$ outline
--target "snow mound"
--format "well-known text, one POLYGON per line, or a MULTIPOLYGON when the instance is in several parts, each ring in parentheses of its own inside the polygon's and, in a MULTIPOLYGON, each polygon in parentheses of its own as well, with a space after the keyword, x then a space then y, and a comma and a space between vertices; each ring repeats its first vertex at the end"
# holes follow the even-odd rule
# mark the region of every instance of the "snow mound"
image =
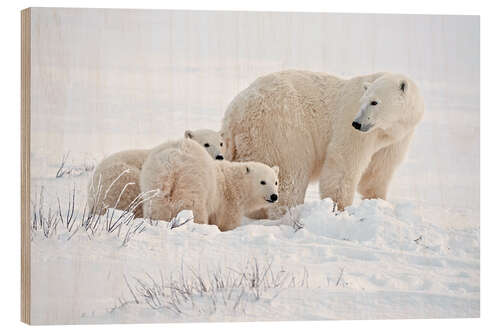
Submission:
POLYGON ((431 253, 444 255, 449 254, 457 255, 471 253, 479 253, 479 228, 471 228, 459 230, 446 230, 423 220, 416 207, 408 202, 399 203, 394 205, 381 199, 363 200, 357 205, 349 206, 344 212, 334 211, 335 205, 330 198, 324 200, 312 202, 292 208, 283 218, 277 221, 256 222, 265 225, 281 225, 300 226, 294 235, 290 233, 294 237, 325 242, 329 240, 336 241, 350 242, 376 249, 391 249, 397 251, 424 251, 431 253))

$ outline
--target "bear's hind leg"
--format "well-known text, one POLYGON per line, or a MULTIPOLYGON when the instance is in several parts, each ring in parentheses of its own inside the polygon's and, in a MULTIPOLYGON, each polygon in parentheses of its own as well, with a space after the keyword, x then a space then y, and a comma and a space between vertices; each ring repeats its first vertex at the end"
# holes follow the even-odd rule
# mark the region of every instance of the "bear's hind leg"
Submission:
POLYGON ((171 203, 166 200, 164 194, 160 193, 158 196, 144 203, 143 208, 144 217, 149 218, 153 220, 156 220, 168 222, 175 217, 175 210, 171 204, 171 203))
MULTIPOLYGON (((170 217, 169 221, 177 216, 180 212, 184 210, 188 210, 192 211, 193 215, 193 219, 195 223, 200 224, 209 224, 209 215, 207 209, 206 201, 202 199, 196 197, 190 193, 180 191, 175 193, 175 197, 180 199, 169 200, 168 204, 162 204, 169 207, 162 207, 164 210, 168 208, 169 212, 170 212, 169 217, 170 217)), ((182 223, 186 221, 180 221, 182 223)))
POLYGON ((194 218, 194 222, 200 224, 209 224, 209 215, 207 211, 207 205, 203 202, 195 201, 192 209, 194 218))

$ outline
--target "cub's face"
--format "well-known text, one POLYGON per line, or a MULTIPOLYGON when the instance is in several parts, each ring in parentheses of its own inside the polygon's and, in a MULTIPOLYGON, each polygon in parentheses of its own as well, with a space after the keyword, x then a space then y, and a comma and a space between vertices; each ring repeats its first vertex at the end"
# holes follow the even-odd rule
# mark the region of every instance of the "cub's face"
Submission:
POLYGON ((249 195, 251 198, 253 204, 257 207, 263 207, 277 202, 279 198, 278 188, 279 184, 278 176, 279 170, 279 166, 270 167, 264 164, 255 162, 248 162, 244 165, 245 167, 246 177, 248 177, 249 187, 249 195))
POLYGON ((372 83, 364 83, 364 87, 365 91, 360 100, 360 109, 351 125, 357 130, 363 132, 369 132, 377 128, 386 129, 390 128, 405 117, 405 106, 409 87, 407 79, 399 75, 394 75, 388 74, 379 78, 372 83))
POLYGON ((217 160, 224 160, 224 147, 223 143, 222 138, 218 132, 205 129, 192 131, 190 130, 185 131, 185 137, 193 140, 200 144, 200 145, 206 149, 210 156, 217 160))

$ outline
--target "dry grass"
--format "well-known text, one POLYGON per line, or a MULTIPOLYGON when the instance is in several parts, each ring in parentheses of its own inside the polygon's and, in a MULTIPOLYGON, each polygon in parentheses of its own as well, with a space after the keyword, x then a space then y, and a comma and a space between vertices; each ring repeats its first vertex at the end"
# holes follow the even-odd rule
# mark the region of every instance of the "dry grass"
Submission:
POLYGON ((69 151, 64 154, 59 165, 58 169, 56 173, 56 178, 59 178, 67 176, 79 176, 85 174, 91 173, 95 169, 96 165, 95 161, 87 158, 79 165, 68 165, 68 161, 70 153, 69 151))
POLYGON ((299 277, 282 269, 273 271, 272 263, 262 264, 255 258, 247 261, 245 265, 239 269, 231 268, 208 270, 203 274, 200 269, 195 270, 182 264, 180 270, 166 279, 162 271, 156 278, 149 274, 142 278, 132 277, 132 285, 125 275, 124 280, 131 295, 132 299, 127 301, 119 299, 120 306, 127 304, 145 304, 155 310, 166 310, 177 315, 190 314, 198 312, 209 314, 214 313, 220 309, 224 311, 244 311, 246 304, 260 300, 266 292, 274 291, 269 297, 275 298, 283 288, 308 288, 308 273, 306 268, 299 277))
MULTIPOLYGON (((68 195, 67 200, 64 202, 60 197, 56 196, 57 207, 53 208, 48 202, 45 189, 42 185, 39 192, 35 194, 34 199, 31 203, 31 238, 40 236, 46 239, 56 236, 66 237, 68 241, 79 232, 85 232, 91 239, 104 233, 115 234, 121 239, 124 246, 136 235, 144 231, 148 225, 154 225, 156 222, 146 219, 136 219, 134 213, 138 206, 151 199, 156 195, 156 191, 151 191, 139 194, 128 206, 124 211, 116 210, 116 206, 107 208, 104 214, 98 214, 97 210, 93 207, 88 206, 86 198, 78 198, 76 192, 75 185, 68 195), (83 209, 78 203, 84 202, 83 209)), ((97 196, 101 198, 101 193, 107 192, 100 187, 97 196)), ((187 222, 177 221, 173 227, 179 226, 187 222)))

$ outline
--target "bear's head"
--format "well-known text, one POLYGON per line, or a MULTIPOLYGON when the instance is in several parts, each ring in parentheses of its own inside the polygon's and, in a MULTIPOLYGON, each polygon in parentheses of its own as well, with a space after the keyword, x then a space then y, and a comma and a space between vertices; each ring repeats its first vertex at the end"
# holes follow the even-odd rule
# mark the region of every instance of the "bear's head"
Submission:
POLYGON ((364 82, 364 93, 360 100, 360 108, 351 125, 357 130, 363 132, 369 132, 376 129, 380 129, 386 132, 394 132, 394 134, 401 135, 400 131, 405 131, 414 127, 422 117, 423 111, 423 103, 416 85, 408 78, 402 75, 390 74, 385 74, 380 77, 371 83, 364 82))
POLYGON ((212 157, 217 160, 224 160, 224 148, 222 138, 218 132, 212 130, 204 129, 199 130, 185 130, 185 138, 191 139, 195 141, 205 148, 208 153, 212 157))
POLYGON ((270 167, 262 163, 256 162, 246 162, 241 164, 244 169, 244 175, 247 185, 247 190, 245 194, 252 208, 262 208, 270 204, 276 203, 278 200, 278 190, 279 182, 278 178, 279 168, 278 166, 270 167))

